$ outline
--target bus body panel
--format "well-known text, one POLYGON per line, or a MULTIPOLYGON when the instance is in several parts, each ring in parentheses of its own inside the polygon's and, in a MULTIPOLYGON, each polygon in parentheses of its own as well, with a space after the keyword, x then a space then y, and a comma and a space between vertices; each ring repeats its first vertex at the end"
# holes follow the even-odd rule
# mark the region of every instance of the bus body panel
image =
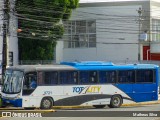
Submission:
MULTIPOLYGON (((4 93, 2 90, 2 97, 5 103, 9 103, 14 105, 16 107, 39 107, 41 106, 41 102, 44 97, 48 97, 52 98, 55 106, 79 105, 109 105, 111 101, 112 96, 117 95, 121 96, 122 98, 122 102, 125 103, 140 102, 147 101, 158 100, 158 82, 159 78, 158 73, 158 66, 154 65, 141 64, 123 65, 116 65, 109 63, 90 62, 81 63, 77 62, 79 63, 74 62, 76 63, 65 63, 64 65, 49 66, 43 66, 36 65, 35 68, 33 64, 33 66, 20 66, 8 68, 13 70, 15 69, 19 69, 25 73, 30 72, 51 72, 55 71, 59 74, 62 71, 77 71, 78 75, 83 71, 96 71, 97 73, 100 71, 116 71, 116 77, 116 81, 113 83, 91 83, 85 84, 81 83, 79 78, 77 83, 70 84, 62 83, 60 77, 58 77, 59 82, 55 85, 54 84, 50 85, 41 85, 39 84, 34 91, 29 94, 27 93, 27 89, 25 90, 22 86, 22 89, 20 93, 16 94, 10 94, 4 93), (131 83, 119 83, 118 80, 118 73, 117 71, 132 70, 134 71, 139 70, 149 70, 155 70, 155 81, 152 83, 135 83, 137 82, 131 83), (26 92, 27 95, 23 94, 26 92)), ((38 79, 43 77, 41 77, 37 76, 38 79)), ((97 78, 100 79, 99 77, 97 74, 97 78)))
POLYGON ((12 105, 15 107, 22 107, 22 97, 21 99, 19 94, 6 94, 2 93, 3 98, 2 96, 3 104, 5 105, 9 105, 7 104, 12 105))
POLYGON ((121 84, 115 85, 134 100, 133 101, 137 102, 141 102, 150 101, 158 100, 157 94, 156 90, 157 91, 156 83, 152 84, 154 83, 150 84, 152 83, 148 84, 126 84, 128 85, 124 84, 121 84))
POLYGON ((41 98, 43 98, 41 96, 37 97, 39 96, 22 96, 23 102, 22 106, 25 107, 40 107, 41 98))
POLYGON ((45 89, 45 86, 39 86, 31 95, 27 97, 23 97, 25 102, 24 101, 23 107, 29 106, 30 107, 40 107, 41 99, 42 101, 43 97, 52 97, 54 101, 54 105, 56 106, 60 106, 77 105, 87 105, 110 104, 110 100, 112 96, 117 94, 122 96, 123 99, 129 102, 133 102, 133 101, 129 96, 119 89, 113 85, 111 84, 107 84, 109 85, 70 85, 59 87, 61 86, 47 86, 45 89), (47 92, 46 90, 47 88, 47 92))

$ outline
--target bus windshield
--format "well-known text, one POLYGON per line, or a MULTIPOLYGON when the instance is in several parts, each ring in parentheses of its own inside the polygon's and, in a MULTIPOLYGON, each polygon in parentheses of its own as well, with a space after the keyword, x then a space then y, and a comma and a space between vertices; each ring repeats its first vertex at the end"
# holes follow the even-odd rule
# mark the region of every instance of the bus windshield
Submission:
POLYGON ((14 70, 6 70, 4 80, 3 89, 2 87, 2 92, 11 94, 18 93, 21 91, 22 83, 23 76, 23 72, 22 71, 14 70))

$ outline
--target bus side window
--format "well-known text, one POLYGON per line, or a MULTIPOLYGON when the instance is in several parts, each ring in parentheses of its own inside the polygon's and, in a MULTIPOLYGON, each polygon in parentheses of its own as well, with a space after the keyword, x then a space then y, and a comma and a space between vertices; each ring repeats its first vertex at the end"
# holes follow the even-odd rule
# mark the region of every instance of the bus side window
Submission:
POLYGON ((110 83, 115 83, 116 81, 116 71, 108 71, 106 74, 107 78, 107 82, 110 83))
POLYGON ((60 74, 60 78, 61 84, 77 84, 78 82, 78 72, 76 71, 61 71, 60 74))
POLYGON ((89 82, 89 72, 87 71, 80 71, 80 78, 79 76, 80 80, 80 84, 88 84, 89 82))
POLYGON ((145 82, 154 82, 153 77, 153 71, 151 70, 147 70, 145 73, 145 82))
POLYGON ((38 81, 38 85, 43 85, 44 83, 44 72, 39 71, 38 74, 38 80, 37 78, 38 81))
POLYGON ((58 72, 54 71, 50 72, 45 72, 45 75, 44 84, 58 84, 58 72))
POLYGON ((67 72, 65 71, 60 71, 60 83, 62 84, 66 84, 67 78, 67 72))
POLYGON ((99 77, 100 83, 115 83, 116 79, 116 71, 100 71, 99 73, 99 77))
POLYGON ((99 82, 102 83, 107 83, 106 71, 99 71, 99 82))
POLYGON ((73 82, 74 84, 78 84, 78 73, 79 72, 75 71, 73 73, 73 82))
POLYGON ((136 82, 142 83, 149 82, 154 82, 154 78, 153 80, 154 77, 153 72, 154 74, 153 70, 137 70, 137 78, 136 82))
POLYGON ((135 79, 135 72, 131 70, 121 70, 123 71, 119 71, 118 74, 118 82, 121 83, 134 83, 135 79))
POLYGON ((89 77, 90 83, 97 83, 98 81, 97 75, 97 71, 90 71, 89 73, 89 77))

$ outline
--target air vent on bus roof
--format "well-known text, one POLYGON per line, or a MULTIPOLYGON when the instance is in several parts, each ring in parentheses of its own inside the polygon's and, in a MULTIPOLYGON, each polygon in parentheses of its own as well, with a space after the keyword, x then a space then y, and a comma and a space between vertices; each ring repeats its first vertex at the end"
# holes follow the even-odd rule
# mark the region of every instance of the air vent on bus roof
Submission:
POLYGON ((107 66, 111 66, 115 65, 111 62, 97 61, 84 61, 80 62, 61 62, 60 64, 66 65, 77 66, 102 66, 100 65, 107 66))

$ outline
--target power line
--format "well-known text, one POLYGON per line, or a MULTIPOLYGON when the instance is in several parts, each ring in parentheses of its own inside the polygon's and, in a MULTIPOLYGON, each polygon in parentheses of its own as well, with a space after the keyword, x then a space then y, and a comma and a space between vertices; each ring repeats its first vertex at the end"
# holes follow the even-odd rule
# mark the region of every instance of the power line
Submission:
MULTIPOLYGON (((27 18, 21 16, 21 17, 18 18, 21 19, 25 20, 38 22, 43 23, 51 23, 53 22, 49 22, 38 20, 27 18)), ((113 30, 114 29, 108 28, 100 28, 98 29, 103 29, 112 30, 112 33, 114 33, 113 30)), ((116 18, 109 18, 111 19, 107 19, 111 21, 112 20, 113 22, 113 19, 118 19, 116 18)), ((94 14, 97 15, 101 15, 102 17, 102 15, 106 16, 105 14, 94 14)), ((118 16, 119 17, 124 17, 124 18, 129 16, 118 16)), ((117 15, 116 16, 114 15, 111 17, 117 17, 117 15)), ((126 25, 126 21, 121 20, 124 22, 125 22, 126 25)), ((122 29, 116 29, 119 30, 124 30, 122 29)), ((93 14, 95 13, 91 13, 89 14, 93 14)), ((101 32, 105 32, 107 31, 103 31, 101 32)), ((110 15, 107 15, 107 17, 108 16, 110 15)), ((133 17, 135 17, 134 15, 133 17)), ((133 31, 135 31, 134 29, 133 31)), ((117 33, 116 31, 115 33, 117 33)), ((119 31, 118 33, 120 33, 119 31)), ((51 12, 51 11, 50 10, 50 12, 51 12)), ((87 13, 88 13, 88 12, 87 11, 87 13)), ((129 22, 129 24, 130 24, 130 23, 129 22)), ((111 32, 111 31, 110 30, 110 32, 111 32)))

